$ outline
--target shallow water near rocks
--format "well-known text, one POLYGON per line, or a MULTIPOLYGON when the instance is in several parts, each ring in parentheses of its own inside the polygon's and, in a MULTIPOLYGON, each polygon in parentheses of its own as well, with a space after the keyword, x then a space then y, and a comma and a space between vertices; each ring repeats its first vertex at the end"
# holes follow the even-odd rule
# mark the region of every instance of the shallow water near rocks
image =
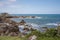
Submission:
MULTIPOLYGON (((59 25, 57 24, 60 23, 60 14, 12 14, 10 15, 17 16, 37 16, 41 18, 35 18, 33 19, 29 18, 31 19, 27 18, 23 19, 23 20, 27 23, 31 23, 33 27, 33 28, 40 29, 40 27, 46 27, 51 28, 55 28, 59 25)), ((17 22, 20 22, 22 19, 20 18, 14 18, 10 19, 13 20, 17 22)))

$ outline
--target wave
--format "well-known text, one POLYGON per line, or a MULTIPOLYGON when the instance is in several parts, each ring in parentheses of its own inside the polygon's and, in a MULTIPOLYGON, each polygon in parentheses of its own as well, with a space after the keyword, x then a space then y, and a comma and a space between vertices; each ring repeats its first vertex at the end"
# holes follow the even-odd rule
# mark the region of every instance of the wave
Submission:
POLYGON ((56 23, 48 23, 44 25, 49 25, 58 26, 58 24, 56 23))
POLYGON ((41 19, 42 17, 35 16, 37 17, 34 18, 41 19))
POLYGON ((30 16, 32 17, 20 18, 21 19, 42 19, 42 17, 36 16, 34 17, 30 16))
MULTIPOLYGON (((33 23, 27 23, 24 25, 28 25, 28 28, 31 27, 34 29, 38 30, 42 32, 45 30, 43 27, 52 28, 57 28, 55 27, 59 25, 56 23, 48 23, 44 25, 44 26, 33 23), (48 26, 45 26, 46 25, 48 26)), ((23 25, 19 25, 18 28, 19 26, 19 31, 22 32, 24 32, 24 30, 23 30, 25 26, 23 25)), ((31 31, 27 32, 30 33, 30 32, 31 31)))
POLYGON ((26 24, 32 26, 33 29, 37 29, 41 26, 40 25, 33 23, 28 23, 26 24))

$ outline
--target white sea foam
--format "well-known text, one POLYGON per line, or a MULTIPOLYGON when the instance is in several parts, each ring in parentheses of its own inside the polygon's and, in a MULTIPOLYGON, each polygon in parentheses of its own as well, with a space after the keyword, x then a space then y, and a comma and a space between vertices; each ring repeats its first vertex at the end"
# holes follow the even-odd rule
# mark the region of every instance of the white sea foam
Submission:
POLYGON ((40 26, 40 25, 33 23, 26 23, 26 24, 34 29, 38 29, 40 26))
POLYGON ((41 19, 42 17, 35 16, 37 17, 34 18, 41 19))
POLYGON ((24 25, 22 25, 18 26, 18 27, 23 29, 24 27, 24 25))
POLYGON ((45 25, 51 25, 58 26, 58 24, 56 23, 48 23, 45 25))
POLYGON ((29 17, 31 18, 19 18, 22 19, 42 19, 42 17, 35 16, 35 18, 29 17))
POLYGON ((40 25, 32 23, 31 24, 34 29, 38 29, 40 26, 40 25))
MULTIPOLYGON (((39 30, 38 27, 39 29, 39 25, 38 24, 30 23, 28 23, 24 24, 29 26, 27 27, 33 27, 31 28, 39 30)), ((25 31, 23 30, 25 26, 23 25, 19 25, 18 28, 19 26, 19 31, 22 33, 25 31)), ((29 31, 30 32, 25 32, 27 33, 31 32, 29 31)))

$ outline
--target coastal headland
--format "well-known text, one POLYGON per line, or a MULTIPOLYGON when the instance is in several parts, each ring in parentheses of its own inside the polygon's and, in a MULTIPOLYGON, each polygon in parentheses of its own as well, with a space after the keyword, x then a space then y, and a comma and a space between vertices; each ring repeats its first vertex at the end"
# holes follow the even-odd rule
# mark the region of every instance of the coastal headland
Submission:
POLYGON ((35 18, 35 16, 11 16, 10 14, 6 13, 1 13, 0 16, 0 36, 17 36, 21 33, 20 32, 24 34, 27 34, 28 31, 33 30, 32 26, 30 24, 30 26, 26 24, 27 23, 23 20, 22 20, 19 22, 18 23, 10 19, 13 18, 23 18, 21 19, 26 18, 35 18), (22 29, 23 31, 24 32, 21 31, 22 29), (22 28, 23 27, 25 28, 22 28))
MULTIPOLYGON (((30 19, 41 18, 37 16, 11 16, 10 14, 6 13, 1 13, 0 16, 0 36, 10 36, 14 37, 12 36, 17 37, 15 36, 23 37, 23 39, 26 35, 27 39, 33 38, 33 36, 36 40, 36 38, 40 39, 42 37, 50 37, 48 38, 53 37, 60 37, 60 25, 57 26, 59 27, 52 29, 50 29, 46 27, 41 27, 42 31, 42 33, 39 28, 39 30, 36 28, 32 28, 36 26, 36 24, 27 23, 27 22, 23 20, 26 18, 30 19), (23 19, 19 22, 17 22, 13 20, 10 19, 13 18, 19 18, 23 19), (41 32, 41 33, 40 34, 40 32, 41 32), (29 34, 29 35, 28 36, 28 34, 29 34)), ((39 26, 38 24, 37 26, 39 26)))

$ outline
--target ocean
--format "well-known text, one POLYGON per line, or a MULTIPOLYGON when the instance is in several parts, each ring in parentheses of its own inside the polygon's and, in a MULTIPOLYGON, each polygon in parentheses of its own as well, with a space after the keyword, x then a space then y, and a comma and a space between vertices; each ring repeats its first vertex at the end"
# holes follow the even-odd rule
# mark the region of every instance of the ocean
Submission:
MULTIPOLYGON (((41 18, 31 19, 23 19, 25 21, 28 23, 32 23, 40 25, 40 27, 46 27, 51 28, 55 28, 59 25, 57 24, 60 24, 60 14, 10 14, 13 16, 39 16, 41 18)), ((19 18, 13 18, 15 19, 11 19, 17 22, 20 22, 22 19, 19 18)))

